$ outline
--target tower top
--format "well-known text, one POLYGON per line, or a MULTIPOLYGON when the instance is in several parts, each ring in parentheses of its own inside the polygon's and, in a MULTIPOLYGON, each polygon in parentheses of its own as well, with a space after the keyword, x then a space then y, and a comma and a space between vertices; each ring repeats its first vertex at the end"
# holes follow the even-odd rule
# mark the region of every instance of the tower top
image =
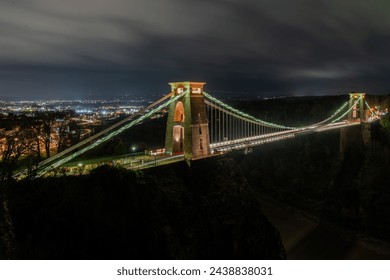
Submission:
POLYGON ((170 82, 169 84, 171 87, 172 92, 176 92, 174 93, 178 94, 182 93, 185 90, 189 89, 190 91, 190 93, 198 94, 202 94, 203 92, 203 86, 207 83, 205 82, 196 82, 188 81, 184 81, 182 82, 170 82))
POLYGON ((350 93, 349 94, 351 99, 359 99, 357 98, 362 97, 362 99, 364 99, 366 94, 367 93, 358 93, 352 92, 350 93))

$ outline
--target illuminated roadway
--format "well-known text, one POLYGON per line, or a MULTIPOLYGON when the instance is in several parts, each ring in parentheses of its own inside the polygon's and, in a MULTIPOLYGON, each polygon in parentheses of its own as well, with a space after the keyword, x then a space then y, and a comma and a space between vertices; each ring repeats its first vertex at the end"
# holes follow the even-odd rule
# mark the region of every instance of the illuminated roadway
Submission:
MULTIPOLYGON (((302 129, 298 129, 257 136, 249 137, 242 139, 221 142, 210 144, 211 155, 201 158, 204 158, 221 155, 236 150, 244 150, 248 148, 293 138, 300 135, 337 129, 353 126, 360 125, 360 121, 351 122, 343 121, 321 126, 306 127, 302 129)), ((184 154, 176 154, 174 155, 153 155, 133 156, 131 155, 115 159, 105 158, 100 161, 102 163, 118 165, 128 169, 146 169, 186 160, 184 154)), ((75 162, 72 164, 74 169, 83 165, 84 171, 92 170, 95 166, 91 164, 79 162, 75 162)), ((93 161, 99 161, 97 158, 93 161)))
POLYGON ((341 122, 336 122, 328 125, 307 127, 301 129, 297 129, 280 132, 257 136, 249 137, 241 139, 221 142, 217 143, 210 144, 211 153, 223 152, 227 152, 235 150, 239 150, 247 148, 265 144, 293 138, 299 135, 310 133, 319 132, 353 126, 362 124, 360 121, 351 122, 343 121, 341 122))

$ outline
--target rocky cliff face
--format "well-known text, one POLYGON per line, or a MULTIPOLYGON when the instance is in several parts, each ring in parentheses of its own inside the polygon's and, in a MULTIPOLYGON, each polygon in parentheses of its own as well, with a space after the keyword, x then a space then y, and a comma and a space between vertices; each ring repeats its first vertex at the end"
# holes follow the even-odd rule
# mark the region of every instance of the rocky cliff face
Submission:
POLYGON ((190 168, 184 163, 137 173, 105 167, 99 169, 87 176, 44 179, 28 182, 22 182, 10 189, 10 209, 13 217, 19 249, 18 258, 39 259, 280 259, 286 257, 278 234, 263 214, 257 197, 233 159, 218 158, 194 162, 190 168))

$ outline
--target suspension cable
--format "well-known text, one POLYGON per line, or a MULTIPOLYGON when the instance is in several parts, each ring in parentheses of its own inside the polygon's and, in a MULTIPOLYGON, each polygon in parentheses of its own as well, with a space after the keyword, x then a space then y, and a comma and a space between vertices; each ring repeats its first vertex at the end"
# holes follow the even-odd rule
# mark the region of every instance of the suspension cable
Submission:
POLYGON ((339 120, 349 113, 356 105, 360 100, 362 97, 359 97, 351 107, 343 114, 338 118, 332 121, 331 123, 333 123, 339 120))
MULTIPOLYGON (((319 125, 331 120, 339 114, 348 104, 348 102, 346 102, 334 112, 331 116, 324 120, 320 122, 313 124, 300 127, 290 127, 282 125, 271 123, 254 117, 250 115, 240 111, 213 97, 207 93, 205 91, 204 93, 205 97, 212 101, 213 102, 206 103, 212 106, 219 107, 215 104, 217 104, 223 107, 219 109, 224 109, 228 111, 228 113, 235 115, 237 116, 235 117, 241 117, 249 121, 264 125, 270 127, 281 129, 294 130, 298 129, 299 130, 303 130, 310 127, 319 125), (211 103, 214 102, 214 104, 211 103)), ((340 118, 336 119, 332 123, 340 119, 340 118)), ((345 113, 344 115, 341 116, 345 116, 345 113)))
POLYGON ((214 103, 219 105, 223 107, 222 108, 226 109, 232 113, 233 113, 244 118, 244 119, 252 121, 266 125, 271 127, 275 127, 287 129, 297 129, 297 128, 285 126, 267 122, 263 120, 256 118, 248 114, 242 112, 236 109, 217 99, 213 97, 205 92, 203 92, 206 98, 208 98, 210 100, 214 101, 214 103))
MULTIPOLYGON (((184 92, 172 98, 166 102, 151 110, 141 116, 140 115, 168 98, 172 96, 172 92, 160 100, 155 102, 149 106, 147 108, 143 109, 141 113, 137 112, 136 115, 140 117, 125 125, 103 137, 95 142, 68 156, 58 161, 57 161, 41 170, 37 172, 37 177, 38 177, 55 168, 58 167, 76 157, 101 144, 105 142, 115 136, 116 136, 131 127, 143 121, 148 118, 155 113, 168 106, 173 102, 174 102, 188 93, 185 90, 184 92)), ((90 141, 92 139, 85 139, 90 141)), ((129 118, 125 119, 129 121, 129 118)), ((109 130, 112 130, 111 126, 109 130)), ((102 136, 101 132, 99 136, 102 136)), ((69 153, 69 151, 66 152, 69 153)))

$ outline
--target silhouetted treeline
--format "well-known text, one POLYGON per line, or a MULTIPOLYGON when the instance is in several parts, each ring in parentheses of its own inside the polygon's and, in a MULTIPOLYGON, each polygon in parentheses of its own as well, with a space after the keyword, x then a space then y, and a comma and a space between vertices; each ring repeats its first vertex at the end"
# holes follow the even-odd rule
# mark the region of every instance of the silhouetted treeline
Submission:
POLYGON ((105 166, 97 169, 88 176, 49 178, 21 182, 9 187, 8 194, 18 248, 16 258, 29 259, 276 259, 285 258, 285 253, 278 234, 262 213, 256 193, 251 189, 234 160, 218 158, 195 163, 190 167, 184 162, 175 165, 148 170, 143 173, 112 168, 105 166))
POLYGON ((80 141, 80 127, 73 118, 76 114, 71 111, 64 111, 60 112, 37 112, 32 116, 20 115, 0 116, 0 181, 9 180, 17 169, 28 169, 32 171, 40 161, 51 156, 80 141))

